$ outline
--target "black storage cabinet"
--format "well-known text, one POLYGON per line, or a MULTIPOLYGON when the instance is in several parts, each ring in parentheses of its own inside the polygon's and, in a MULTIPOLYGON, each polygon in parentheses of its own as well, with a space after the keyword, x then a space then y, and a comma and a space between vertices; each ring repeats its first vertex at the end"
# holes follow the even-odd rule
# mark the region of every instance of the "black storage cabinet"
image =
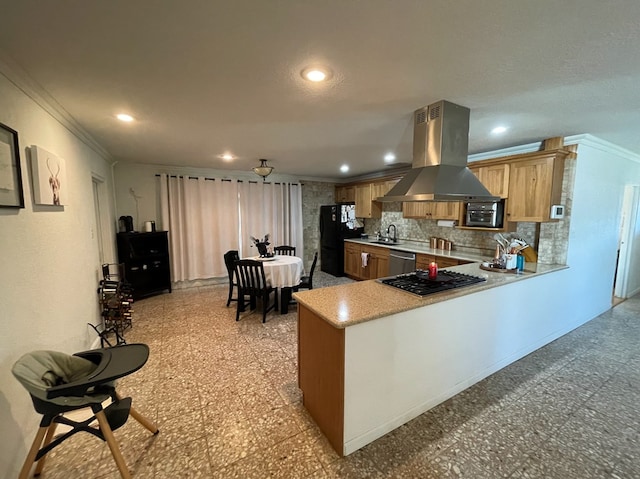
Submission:
POLYGON ((166 230, 156 232, 126 232, 117 234, 118 261, 125 264, 125 278, 130 284, 133 290, 133 298, 137 299, 167 291, 171 293, 170 264, 169 257, 168 238, 166 230))

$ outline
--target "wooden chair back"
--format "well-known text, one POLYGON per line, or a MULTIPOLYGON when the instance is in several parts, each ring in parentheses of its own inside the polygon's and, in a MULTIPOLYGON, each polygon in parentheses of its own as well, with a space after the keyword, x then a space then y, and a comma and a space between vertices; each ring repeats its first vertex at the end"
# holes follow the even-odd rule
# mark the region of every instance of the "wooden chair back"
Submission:
POLYGON ((276 254, 283 255, 296 256, 296 248, 292 246, 285 245, 282 245, 274 247, 274 253, 276 254))

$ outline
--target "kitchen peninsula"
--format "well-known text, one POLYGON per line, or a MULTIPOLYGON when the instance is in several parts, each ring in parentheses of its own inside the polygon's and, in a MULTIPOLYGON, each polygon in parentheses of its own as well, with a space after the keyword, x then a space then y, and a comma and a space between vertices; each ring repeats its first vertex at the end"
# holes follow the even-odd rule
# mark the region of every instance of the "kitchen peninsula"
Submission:
POLYGON ((540 301, 547 295, 557 295, 568 276, 567 266, 527 264, 523 275, 497 273, 480 270, 478 262, 447 268, 452 271, 485 277, 485 282, 420 298, 372 280, 296 293, 298 304, 298 354, 299 382, 305 406, 336 451, 342 455, 348 455, 500 369, 573 329, 571 321, 558 321, 550 301, 540 301), (530 299, 532 288, 540 294, 535 302, 530 299))

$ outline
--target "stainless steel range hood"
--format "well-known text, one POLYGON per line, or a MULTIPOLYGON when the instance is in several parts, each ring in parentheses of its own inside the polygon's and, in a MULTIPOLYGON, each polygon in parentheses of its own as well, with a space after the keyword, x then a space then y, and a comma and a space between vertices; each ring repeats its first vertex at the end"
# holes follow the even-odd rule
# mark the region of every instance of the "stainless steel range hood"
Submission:
POLYGON ((442 201, 499 201, 498 197, 492 196, 467 166, 469 122, 470 112, 468 108, 443 100, 415 111, 414 118, 413 167, 386 195, 376 199, 383 202, 442 201))

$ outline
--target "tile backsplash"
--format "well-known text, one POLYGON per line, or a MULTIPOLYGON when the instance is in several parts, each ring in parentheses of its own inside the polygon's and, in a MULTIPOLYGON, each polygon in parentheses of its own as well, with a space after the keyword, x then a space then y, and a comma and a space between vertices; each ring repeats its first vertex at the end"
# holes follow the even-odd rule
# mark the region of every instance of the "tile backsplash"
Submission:
MULTIPOLYGON (((452 242, 455 250, 484 255, 491 258, 495 251, 496 243, 493 232, 478 231, 438 226, 435 220, 403 218, 402 213, 402 203, 383 203, 382 219, 365 219, 365 233, 373 236, 377 231, 386 236, 389 224, 394 224, 397 228, 397 235, 400 239, 428 243, 431 237, 443 238, 452 242)), ((537 238, 539 234, 539 225, 535 223, 519 223, 517 231, 510 233, 505 233, 505 237, 520 237, 537 249, 537 238)))

